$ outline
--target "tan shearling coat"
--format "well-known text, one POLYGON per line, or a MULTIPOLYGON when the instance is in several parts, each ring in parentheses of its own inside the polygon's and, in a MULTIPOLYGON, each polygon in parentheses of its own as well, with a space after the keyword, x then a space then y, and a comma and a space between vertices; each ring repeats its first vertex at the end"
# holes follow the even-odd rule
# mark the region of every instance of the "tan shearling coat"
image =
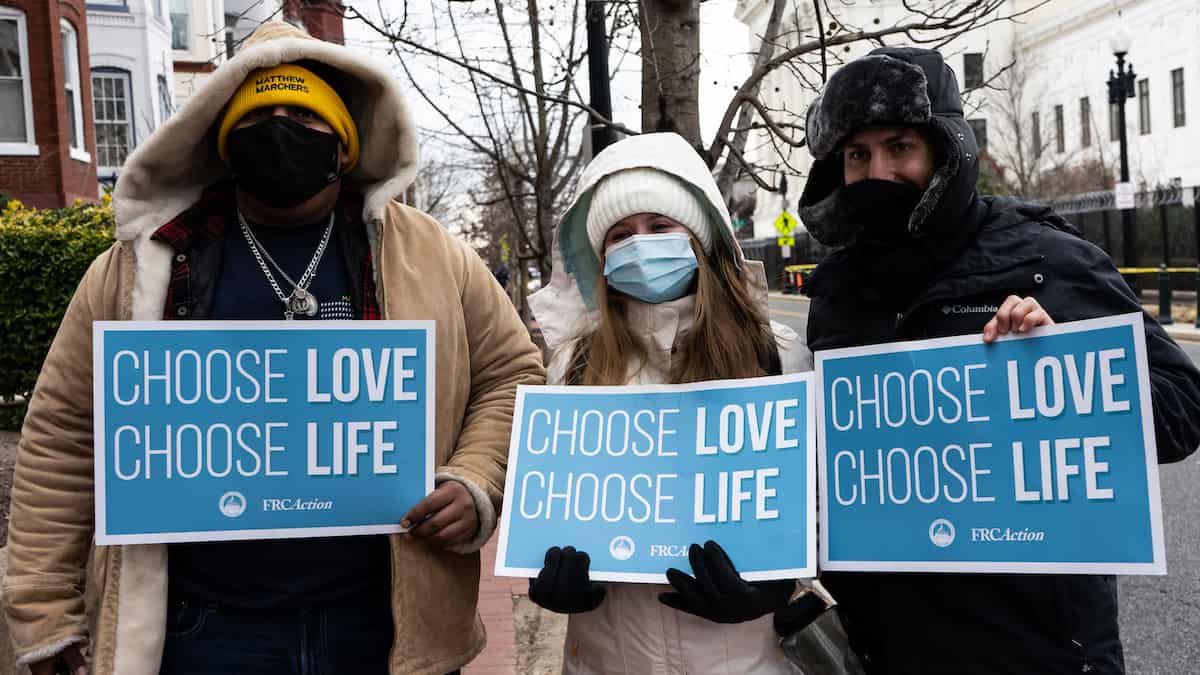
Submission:
POLYGON ((353 81, 358 98, 349 103, 363 142, 362 158, 351 177, 365 192, 364 216, 373 257, 380 308, 384 319, 433 319, 436 323, 436 406, 435 441, 439 482, 452 479, 465 485, 475 499, 481 531, 456 552, 437 550, 406 535, 391 535, 393 615, 396 635, 391 654, 391 673, 440 675, 463 666, 482 650, 486 637, 476 609, 480 548, 494 530, 503 492, 509 434, 517 385, 544 382, 540 355, 511 304, 479 257, 427 215, 392 201, 412 180, 416 164, 415 131, 392 75, 345 48, 313 40, 294 28, 279 24, 264 26, 237 57, 221 67, 187 105, 131 156, 115 192, 118 242, 91 265, 68 308, 31 399, 20 442, 13 487, 8 572, 3 582, 4 606, 19 662, 28 663, 56 654, 70 644, 89 643, 95 675, 153 675, 158 672, 164 642, 167 593, 167 550, 165 545, 94 546, 93 535, 92 321, 161 319, 173 252, 149 234, 194 201, 202 189, 225 171, 216 154, 214 124, 233 90, 255 68, 312 58, 338 68, 353 81))

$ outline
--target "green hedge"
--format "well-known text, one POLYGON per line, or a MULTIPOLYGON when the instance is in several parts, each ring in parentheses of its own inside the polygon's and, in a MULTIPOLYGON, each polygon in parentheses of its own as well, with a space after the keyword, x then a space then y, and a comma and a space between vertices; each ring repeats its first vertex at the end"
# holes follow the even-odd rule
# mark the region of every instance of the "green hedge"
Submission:
POLYGON ((32 390, 67 306, 81 278, 94 258, 111 246, 113 239, 113 217, 110 199, 106 196, 99 204, 85 204, 78 202, 73 206, 59 209, 43 210, 27 208, 17 200, 10 200, 0 212, 0 399, 9 400, 16 396, 27 397, 32 390))

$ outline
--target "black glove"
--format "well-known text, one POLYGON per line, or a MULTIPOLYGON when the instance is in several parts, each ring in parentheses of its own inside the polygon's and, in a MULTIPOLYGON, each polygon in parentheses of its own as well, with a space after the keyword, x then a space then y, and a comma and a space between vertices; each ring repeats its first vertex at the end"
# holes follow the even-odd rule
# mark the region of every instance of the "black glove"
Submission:
POLYGON ((695 578, 673 568, 667 570, 666 575, 676 592, 661 593, 659 601, 672 608, 698 616, 717 623, 739 623, 756 619, 786 606, 796 587, 795 580, 747 582, 741 578, 723 549, 713 541, 707 541, 703 548, 693 543, 689 548, 689 559, 695 578))
POLYGON ((794 601, 781 608, 777 609, 773 618, 773 622, 776 633, 781 637, 785 638, 804 629, 823 614, 829 607, 824 599, 819 593, 810 591, 802 595, 794 601))
POLYGON ((529 581, 529 599, 541 607, 557 613, 570 614, 591 611, 600 606, 605 596, 605 589, 601 584, 591 581, 589 575, 590 558, 587 553, 568 546, 564 548, 552 547, 547 550, 543 567, 536 578, 529 581))

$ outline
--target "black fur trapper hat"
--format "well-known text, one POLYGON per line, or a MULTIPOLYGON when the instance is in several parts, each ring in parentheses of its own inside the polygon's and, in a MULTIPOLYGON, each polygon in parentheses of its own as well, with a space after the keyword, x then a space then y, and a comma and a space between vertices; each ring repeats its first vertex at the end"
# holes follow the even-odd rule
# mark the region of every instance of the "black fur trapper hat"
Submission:
POLYGON ((800 202, 800 218, 816 239, 837 246, 838 234, 835 230, 843 207, 838 198, 844 179, 840 147, 856 131, 872 125, 908 125, 923 129, 934 144, 938 165, 929 185, 910 218, 909 229, 913 235, 934 234, 935 226, 953 226, 976 199, 975 188, 978 176, 978 144, 963 114, 962 99, 953 72, 938 51, 911 47, 883 47, 844 65, 829 78, 821 95, 814 100, 807 111, 806 126, 807 144, 814 159, 800 202))

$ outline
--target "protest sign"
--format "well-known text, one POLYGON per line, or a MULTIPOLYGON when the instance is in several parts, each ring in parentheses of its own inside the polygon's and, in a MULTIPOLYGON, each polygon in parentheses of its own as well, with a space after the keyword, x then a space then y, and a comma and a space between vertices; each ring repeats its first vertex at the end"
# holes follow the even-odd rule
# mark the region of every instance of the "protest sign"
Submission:
POLYGON ((434 323, 427 321, 320 322, 246 321, 130 322, 95 322, 93 332, 96 537, 99 544, 119 544, 301 537, 399 532, 401 516, 434 487, 434 323))
POLYGON ((1146 574, 1165 574, 1157 464, 1142 316, 1132 314, 1039 328, 1028 337, 1008 336, 988 346, 977 335, 818 352, 821 495, 821 569, 829 570, 1146 574))
POLYGON ((593 580, 665 583, 665 572, 670 566, 688 570, 687 546, 713 539, 724 547, 741 574, 750 581, 815 575, 815 442, 811 373, 771 377, 678 385, 603 387, 521 387, 518 392, 495 574, 506 576, 536 576, 549 546, 573 546, 590 554, 593 580))

